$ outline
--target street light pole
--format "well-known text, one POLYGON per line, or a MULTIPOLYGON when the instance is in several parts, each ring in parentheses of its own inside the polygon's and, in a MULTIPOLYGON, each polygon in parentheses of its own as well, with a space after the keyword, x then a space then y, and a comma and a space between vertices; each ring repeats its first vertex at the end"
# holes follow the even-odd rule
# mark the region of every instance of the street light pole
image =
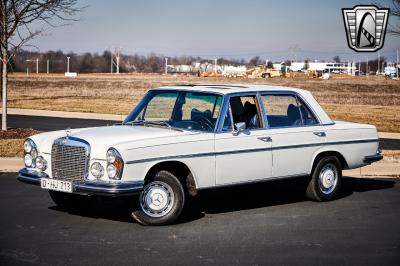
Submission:
POLYGON ((168 58, 165 58, 165 75, 169 74, 168 73, 168 68, 167 70, 168 64, 168 58))
POLYGON ((38 74, 38 66, 39 60, 37 57, 36 62, 36 74, 38 74))
POLYGON ((67 73, 69 73, 69 65, 70 57, 67 57, 67 73))
POLYGON ((49 74, 49 59, 47 59, 47 74, 49 74))

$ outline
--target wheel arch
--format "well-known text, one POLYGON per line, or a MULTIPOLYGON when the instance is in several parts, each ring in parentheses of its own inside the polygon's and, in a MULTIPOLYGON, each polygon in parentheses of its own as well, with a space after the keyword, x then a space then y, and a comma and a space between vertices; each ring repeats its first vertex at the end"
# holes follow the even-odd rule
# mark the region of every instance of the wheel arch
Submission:
POLYGON ((146 182, 159 171, 164 170, 168 171, 175 175, 181 183, 184 188, 189 194, 193 196, 197 194, 198 184, 194 173, 190 167, 182 161, 176 160, 171 160, 165 161, 155 163, 147 170, 144 181, 146 182))
POLYGON ((311 174, 319 160, 325 157, 330 156, 336 156, 339 160, 341 164, 342 168, 342 170, 348 168, 348 164, 345 157, 339 151, 330 149, 331 150, 321 150, 317 152, 314 156, 313 160, 312 160, 309 173, 311 174))

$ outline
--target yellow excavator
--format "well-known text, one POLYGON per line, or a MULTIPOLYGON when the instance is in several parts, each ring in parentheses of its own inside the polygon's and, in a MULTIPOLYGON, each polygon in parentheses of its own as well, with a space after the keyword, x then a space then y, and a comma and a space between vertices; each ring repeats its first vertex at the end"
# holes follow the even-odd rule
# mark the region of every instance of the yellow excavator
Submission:
POLYGON ((268 68, 268 67, 264 65, 260 65, 246 71, 247 77, 252 78, 267 78, 280 77, 282 76, 282 72, 279 70, 277 70, 272 68, 268 68))

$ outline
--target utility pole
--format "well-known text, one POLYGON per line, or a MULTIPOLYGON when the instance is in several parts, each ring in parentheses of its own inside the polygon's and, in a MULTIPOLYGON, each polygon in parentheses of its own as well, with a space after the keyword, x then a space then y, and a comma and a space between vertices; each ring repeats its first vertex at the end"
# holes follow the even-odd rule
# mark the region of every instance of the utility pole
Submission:
POLYGON ((49 74, 49 59, 47 59, 47 74, 49 74))
POLYGON ((39 60, 37 57, 36 62, 36 74, 40 73, 38 71, 39 60))
POLYGON ((70 57, 67 57, 67 73, 71 72, 69 71, 69 67, 70 57))
POLYGON ((214 59, 214 69, 215 75, 217 72, 217 60, 219 59, 214 59))
POLYGON ((168 58, 165 58, 165 75, 169 74, 168 73, 168 68, 167 70, 168 64, 168 58))

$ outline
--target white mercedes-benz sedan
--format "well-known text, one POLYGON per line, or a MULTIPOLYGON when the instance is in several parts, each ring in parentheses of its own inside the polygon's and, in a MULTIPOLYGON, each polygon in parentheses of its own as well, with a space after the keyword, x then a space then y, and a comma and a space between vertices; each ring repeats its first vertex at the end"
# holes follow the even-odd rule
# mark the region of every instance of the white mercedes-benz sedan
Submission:
POLYGON ((160 225, 173 223, 179 216, 188 198, 197 194, 198 190, 217 187, 286 178, 309 177, 309 184, 305 194, 312 200, 321 201, 332 200, 337 194, 341 184, 342 170, 360 167, 382 159, 376 128, 371 125, 333 121, 308 91, 286 87, 263 85, 191 85, 164 87, 151 89, 122 123, 111 126, 65 130, 43 133, 28 138, 24 144, 24 155, 25 168, 21 169, 17 177, 20 181, 37 185, 49 191, 51 197, 59 207, 73 208, 80 204, 76 201, 90 195, 119 196, 136 195, 137 205, 133 209, 132 216, 139 222, 146 225, 160 225))

